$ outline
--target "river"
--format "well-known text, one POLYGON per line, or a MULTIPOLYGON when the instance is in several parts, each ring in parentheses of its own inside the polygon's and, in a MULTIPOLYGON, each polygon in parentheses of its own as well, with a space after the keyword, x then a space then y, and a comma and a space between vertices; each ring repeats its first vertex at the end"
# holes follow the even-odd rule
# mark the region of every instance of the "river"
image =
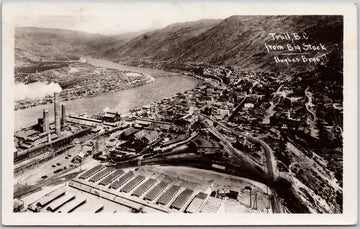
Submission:
MULTIPOLYGON (((87 113, 88 115, 101 113, 105 108, 112 111, 117 111, 121 113, 125 113, 129 110, 135 107, 143 106, 162 99, 174 95, 179 92, 183 92, 195 88, 199 81, 197 79, 186 76, 182 76, 178 74, 168 73, 168 77, 162 77, 166 72, 161 70, 157 70, 145 68, 140 68, 118 64, 103 60, 95 59, 95 63, 89 63, 98 66, 115 68, 123 70, 129 70, 148 74, 152 73, 156 77, 154 82, 139 87, 118 91, 110 94, 106 94, 94 97, 77 99, 69 101, 63 101, 60 103, 65 104, 67 115, 72 114, 87 113), (160 73, 161 77, 156 73, 160 73)), ((42 111, 45 109, 49 109, 50 121, 53 121, 53 104, 47 104, 45 105, 41 105, 27 109, 19 110, 15 111, 15 131, 20 129, 23 127, 27 127, 36 124, 39 117, 42 117, 42 111)))

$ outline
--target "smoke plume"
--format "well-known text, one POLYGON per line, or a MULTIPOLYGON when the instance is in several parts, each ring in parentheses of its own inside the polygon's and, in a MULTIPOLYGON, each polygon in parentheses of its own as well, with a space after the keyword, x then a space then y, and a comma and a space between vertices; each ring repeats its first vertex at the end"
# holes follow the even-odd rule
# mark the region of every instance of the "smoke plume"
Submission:
POLYGON ((51 95, 55 92, 61 92, 62 90, 61 86, 59 84, 52 82, 49 85, 48 82, 36 82, 31 84, 17 83, 15 85, 15 100, 30 99, 40 99, 46 97, 47 95, 51 95))

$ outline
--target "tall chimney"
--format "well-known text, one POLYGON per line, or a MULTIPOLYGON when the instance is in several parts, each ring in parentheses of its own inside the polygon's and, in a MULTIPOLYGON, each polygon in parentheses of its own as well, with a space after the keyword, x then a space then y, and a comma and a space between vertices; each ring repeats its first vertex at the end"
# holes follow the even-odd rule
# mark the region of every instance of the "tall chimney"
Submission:
POLYGON ((47 142, 50 143, 51 143, 51 135, 50 130, 47 135, 47 142))
POLYGON ((59 93, 55 92, 54 95, 54 108, 55 124, 55 133, 58 135, 60 135, 60 127, 61 129, 60 122, 60 114, 61 110, 60 112, 59 97, 59 93))
POLYGON ((44 109, 43 112, 43 132, 48 132, 49 130, 49 113, 47 109, 44 109))
POLYGON ((64 104, 61 105, 62 109, 62 127, 66 125, 66 109, 64 104))

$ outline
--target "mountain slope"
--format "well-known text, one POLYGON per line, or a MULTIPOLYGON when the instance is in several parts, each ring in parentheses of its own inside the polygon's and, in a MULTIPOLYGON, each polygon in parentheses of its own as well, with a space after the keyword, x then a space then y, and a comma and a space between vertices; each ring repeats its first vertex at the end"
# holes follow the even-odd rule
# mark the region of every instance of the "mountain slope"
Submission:
MULTIPOLYGON (((181 63, 186 62, 200 62, 218 65, 225 65, 238 66, 244 69, 254 70, 262 68, 262 70, 279 71, 306 70, 308 65, 301 63, 288 65, 275 63, 274 56, 279 55, 281 52, 274 52, 268 53, 265 47, 265 43, 281 44, 285 45, 292 41, 281 41, 273 42, 269 33, 289 34, 296 33, 301 34, 305 32, 310 38, 305 42, 316 44, 322 43, 328 49, 321 54, 329 53, 336 47, 342 44, 342 18, 338 16, 232 16, 226 19, 208 26, 202 30, 195 31, 195 25, 189 23, 190 28, 186 27, 176 31, 169 29, 170 27, 152 32, 143 36, 135 38, 119 48, 110 50, 105 53, 105 56, 113 60, 127 62, 131 61, 140 63, 143 61, 159 62, 164 61, 181 63)), ((312 52, 310 56, 314 56, 316 52, 312 52)))
POLYGON ((113 36, 107 36, 76 31, 60 29, 55 29, 32 27, 17 27, 15 30, 15 67, 23 66, 35 61, 50 59, 55 59, 74 58, 74 56, 89 55, 93 55, 95 56, 103 52, 111 47, 118 47, 138 34, 128 34, 113 36))
POLYGON ((168 59, 167 54, 173 50, 177 49, 181 49, 181 45, 187 40, 191 38, 195 37, 209 29, 220 22, 222 20, 204 20, 206 19, 193 22, 178 23, 170 25, 162 29, 157 30, 145 33, 133 39, 129 42, 118 48, 114 49, 109 49, 104 55, 105 57, 115 59, 119 57, 124 58, 128 60, 140 59, 159 60, 168 59))

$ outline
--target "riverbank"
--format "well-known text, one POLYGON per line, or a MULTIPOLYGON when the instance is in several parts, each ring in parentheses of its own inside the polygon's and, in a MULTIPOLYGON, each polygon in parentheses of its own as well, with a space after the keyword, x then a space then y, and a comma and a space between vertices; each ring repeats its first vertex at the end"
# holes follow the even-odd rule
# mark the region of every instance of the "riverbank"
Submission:
MULTIPOLYGON (((118 68, 109 68, 106 62, 102 65, 97 64, 96 66, 86 63, 74 63, 66 67, 49 70, 37 73, 34 75, 30 74, 29 76, 34 83, 27 84, 19 83, 15 83, 15 90, 18 91, 17 97, 15 97, 15 110, 24 109, 54 102, 53 101, 53 91, 47 82, 49 82, 57 87, 56 91, 60 93, 61 100, 65 101, 98 96, 100 95, 113 93, 117 91, 128 89, 141 86, 155 81, 155 79, 152 75, 139 71, 129 71, 120 67, 118 68), (33 91, 42 92, 39 96, 29 96, 29 90, 33 91), (16 98, 23 98, 17 100, 16 98)), ((25 77, 22 81, 28 82, 25 77)))
MULTIPOLYGON (((192 77, 180 76, 172 76, 168 77, 157 77, 154 82, 146 84, 141 86, 123 90, 120 90, 110 94, 105 94, 97 96, 77 99, 69 101, 61 101, 66 106, 67 114, 77 114, 86 113, 89 115, 102 113, 105 108, 112 111, 117 111, 120 113, 125 113, 134 108, 144 106, 160 100, 164 98, 173 96, 177 93, 193 89, 198 85, 200 81, 192 77)), ((15 119, 15 131, 20 129, 23 127, 27 127, 36 124, 39 117, 42 117, 42 112, 45 108, 49 111, 50 121, 53 121, 53 104, 49 103, 25 109, 14 111, 15 119)))
POLYGON ((115 69, 123 71, 133 72, 137 72, 153 76, 154 78, 181 75, 183 74, 171 72, 159 69, 150 68, 138 66, 126 65, 120 63, 116 63, 109 60, 101 59, 90 57, 85 57, 87 63, 92 65, 96 67, 102 67, 115 69))

